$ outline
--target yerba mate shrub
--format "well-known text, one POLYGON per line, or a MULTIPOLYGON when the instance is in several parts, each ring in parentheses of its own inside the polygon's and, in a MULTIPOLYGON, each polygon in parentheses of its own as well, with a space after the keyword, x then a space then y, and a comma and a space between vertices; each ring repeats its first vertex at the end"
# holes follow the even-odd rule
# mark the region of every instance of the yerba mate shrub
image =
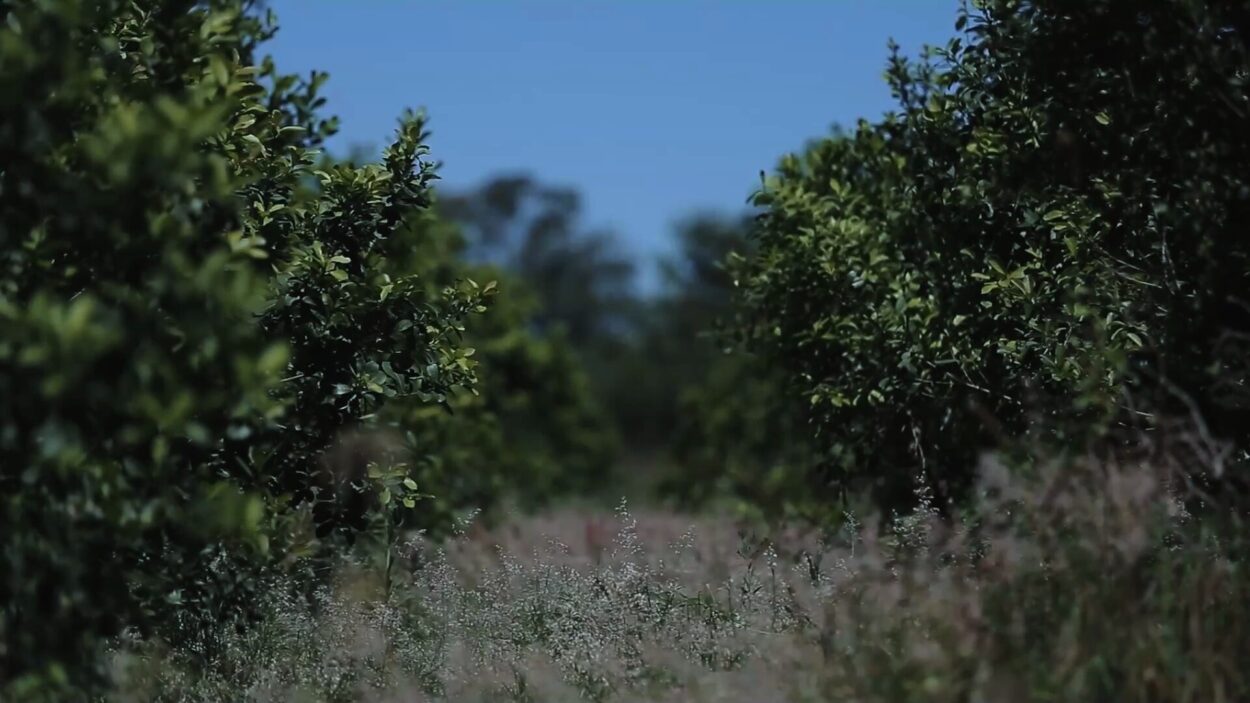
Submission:
POLYGON ((1061 438, 1098 431, 1128 416, 1201 412, 1216 435, 1247 447, 1247 334, 1250 330, 1250 241, 1243 232, 1250 213, 1250 95, 1250 9, 1243 4, 1185 0, 1133 3, 1104 0, 982 0, 959 13, 957 38, 916 64, 894 55, 886 72, 899 106, 877 122, 863 121, 784 159, 755 198, 765 210, 758 227, 758 252, 739 273, 745 302, 743 333, 790 381, 809 406, 824 457, 807 484, 828 492, 869 487, 887 507, 909 503, 914 480, 928 485, 942 505, 967 485, 976 450, 1033 428, 1061 438))
MULTIPOLYGON (((406 116, 382 164, 318 169, 320 142, 335 126, 318 115, 320 74, 305 80, 279 74, 256 48, 275 28, 241 0, 138 2, 0 2, 0 699, 70 698, 70 687, 98 680, 93 663, 100 641, 128 626, 144 631, 225 619, 253 598, 253 570, 290 561, 289 534, 318 497, 320 454, 346 428, 364 424, 392 397, 443 404, 451 390, 472 380, 472 364, 458 340, 465 315, 482 308, 483 291, 465 282, 432 294, 410 272, 392 270, 376 251, 410 214, 426 205, 431 171, 423 156, 421 120, 406 116)), ((356 516, 320 510, 322 533, 347 532, 356 516)))

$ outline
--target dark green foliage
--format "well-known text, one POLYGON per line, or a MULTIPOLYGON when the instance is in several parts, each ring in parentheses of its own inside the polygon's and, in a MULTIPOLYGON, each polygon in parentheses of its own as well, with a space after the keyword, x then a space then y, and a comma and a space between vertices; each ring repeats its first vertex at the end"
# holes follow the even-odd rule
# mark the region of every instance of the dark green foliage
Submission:
POLYGON ((449 440, 449 451, 438 461, 448 469, 438 474, 462 486, 448 489, 443 505, 489 507, 509 492, 529 508, 564 496, 598 497, 611 480, 620 438, 631 443, 630 428, 622 425, 623 399, 615 394, 640 305, 632 290, 633 263, 621 254, 609 233, 586 228, 581 219, 580 198, 575 190, 547 185, 526 176, 500 176, 471 191, 440 197, 439 214, 457 229, 448 239, 459 256, 475 265, 469 276, 498 280, 507 300, 470 325, 469 337, 481 369, 480 399, 463 395, 454 418, 428 416, 423 428, 449 440), (454 498, 470 486, 483 499, 464 503, 454 498))
POLYGON ((985 0, 959 15, 961 36, 917 65, 894 55, 887 76, 900 105, 895 113, 811 145, 803 154, 786 157, 755 200, 766 209, 758 229, 758 253, 741 272, 745 302, 743 332, 770 363, 785 370, 810 407, 824 457, 808 489, 872 488, 886 506, 907 502, 916 480, 929 485, 940 500, 957 495, 966 484, 978 449, 1040 425, 1057 434, 1090 433, 1142 410, 1150 417, 1190 411, 1190 398, 1217 435, 1247 447, 1246 333, 1250 331, 1250 241, 1243 232, 1250 210, 1250 97, 1246 89, 1250 11, 1246 4, 1175 0, 1135 3, 1106 0, 985 0))
POLYGON ((654 299, 643 301, 629 352, 618 359, 616 373, 608 377, 610 396, 615 399, 621 421, 635 441, 648 446, 666 446, 676 428, 688 419, 679 409, 679 397, 690 387, 700 382, 722 355, 725 345, 716 328, 731 311, 733 283, 723 263, 733 253, 744 253, 748 245, 746 237, 748 217, 731 218, 704 214, 680 222, 674 231, 678 252, 660 261, 663 289, 654 299))
POLYGON ((740 352, 713 358, 698 383, 686 386, 677 400, 678 423, 672 438, 672 451, 678 467, 662 486, 664 492, 688 507, 721 502, 743 516, 822 521, 837 513, 837 506, 810 490, 808 471, 817 458, 802 412, 803 407, 785 393, 785 377, 756 357, 740 352))
POLYGON ((660 482, 660 493, 690 507, 725 501, 737 512, 753 515, 804 517, 824 516, 828 506, 805 498, 806 467, 812 462, 811 443, 800 412, 803 408, 785 395, 784 376, 755 357, 735 349, 735 341, 722 327, 734 321, 734 277, 729 263, 749 255, 753 248, 749 235, 752 219, 703 216, 688 219, 677 228, 678 255, 662 262, 666 290, 652 305, 645 334, 634 357, 642 368, 639 395, 648 400, 634 405, 645 411, 647 436, 663 442, 675 465, 660 482))
MULTIPOLYGON (((270 63, 255 61, 255 46, 273 31, 239 2, 59 2, 0 2, 0 513, 0 698, 54 696, 58 685, 87 680, 98 644, 125 625, 148 628, 215 617, 250 598, 248 572, 285 556, 304 504, 337 478, 320 475, 318 457, 341 430, 368 421, 391 397, 445 404, 452 390, 472 380, 472 364, 458 341, 465 315, 480 308, 484 292, 471 286, 432 293, 408 271, 392 271, 377 249, 427 197, 430 168, 424 163, 420 119, 406 118, 382 165, 316 170, 316 147, 334 125, 317 117, 319 75, 305 81, 277 74, 270 63)), ((357 522, 360 516, 318 509, 323 532, 357 522)))
POLYGON ((418 466, 418 481, 435 496, 420 509, 422 524, 438 528, 449 524, 443 513, 471 508, 489 511, 505 499, 519 501, 523 507, 534 508, 562 498, 596 496, 612 473, 617 438, 574 351, 561 335, 537 335, 524 329, 525 307, 511 304, 521 287, 513 288, 502 284, 504 305, 493 305, 486 315, 470 324, 466 340, 475 347, 479 374, 477 393, 460 392, 451 402, 452 413, 437 412, 427 407, 416 407, 401 423, 411 432, 412 446, 426 461, 418 466))
MULTIPOLYGON (((480 291, 470 284, 458 291, 450 284, 434 292, 416 272, 390 261, 381 245, 417 210, 426 206, 432 167, 419 159, 424 151, 420 118, 409 116, 401 126, 397 142, 384 153, 385 164, 357 168, 333 166, 312 173, 309 163, 302 171, 316 176, 318 189, 303 197, 296 181, 256 196, 251 205, 265 216, 247 236, 289 244, 278 271, 272 301, 260 321, 269 334, 290 340, 292 363, 281 397, 290 402, 266 463, 252 465, 266 475, 276 493, 291 493, 298 500, 315 497, 320 481, 313 476, 317 458, 343 428, 375 414, 389 398, 412 398, 421 403, 447 404, 450 391, 472 379, 472 364, 457 343, 464 328, 460 320, 479 306, 480 291)), ((364 516, 341 516, 352 521, 364 516)))
POLYGON ((437 286, 460 279, 487 281, 482 287, 503 292, 485 313, 468 321, 464 341, 473 351, 478 381, 473 390, 454 393, 449 402, 450 412, 425 404, 395 404, 388 413, 389 420, 405 433, 414 458, 416 479, 432 496, 410 516, 410 524, 440 532, 453 525, 456 515, 470 509, 485 511, 487 519, 503 500, 514 500, 531 509, 559 498, 597 493, 610 475, 618 443, 610 421, 593 390, 582 364, 562 329, 549 329, 537 319, 542 309, 536 294, 520 277, 489 264, 467 264, 462 261, 470 244, 459 227, 443 217, 441 202, 437 214, 414 221, 413 226, 387 244, 388 259, 394 266, 419 272, 428 285, 437 286))

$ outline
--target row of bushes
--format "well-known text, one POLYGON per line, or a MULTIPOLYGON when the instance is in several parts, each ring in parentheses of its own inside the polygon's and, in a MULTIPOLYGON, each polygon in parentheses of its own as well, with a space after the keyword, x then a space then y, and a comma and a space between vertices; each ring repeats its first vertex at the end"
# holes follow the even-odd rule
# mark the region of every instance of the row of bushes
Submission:
POLYGON ((1212 434, 1244 452, 1250 445, 1250 348, 1250 241, 1243 232, 1250 213, 1250 90, 1250 10, 1244 4, 1186 0, 1128 3, 1111 0, 982 0, 959 12, 956 38, 913 63, 894 51, 886 74, 899 106, 879 120, 861 122, 785 157, 754 198, 762 212, 753 231, 754 253, 731 262, 741 304, 730 327, 755 360, 756 371, 716 376, 704 387, 712 412, 692 416, 692 427, 721 441, 702 445, 716 463, 761 455, 737 426, 748 421, 759 429, 783 416, 803 440, 764 457, 771 471, 738 472, 730 482, 740 494, 763 494, 786 485, 777 509, 828 513, 839 497, 869 491, 888 510, 913 505, 917 483, 946 507, 966 493, 977 453, 1029 434, 1056 447, 1082 446, 1127 423, 1151 428, 1163 417, 1200 415, 1212 434), (734 388, 755 399, 763 368, 779 372, 772 412, 761 412, 751 399, 736 412, 722 400, 734 388))
POLYGON ((318 558, 379 523, 441 528, 468 506, 491 506, 510 487, 525 486, 534 500, 593 476, 611 456, 612 440, 562 339, 529 333, 524 295, 486 269, 460 264, 457 235, 435 216, 422 116, 406 114, 378 164, 335 162, 320 150, 336 123, 321 115, 324 74, 282 75, 259 48, 276 30, 275 18, 250 0, 55 1, 0 4, 0 699, 61 699, 102 681, 95 659, 101 644, 127 627, 174 641, 246 615, 266 572, 313 575, 318 558), (533 410, 548 404, 560 409, 553 417, 533 410))
MULTIPOLYGON (((594 487, 617 443, 580 364, 600 319, 569 326, 583 356, 548 322, 586 311, 537 309, 567 295, 557 285, 541 300, 489 266, 465 263, 466 241, 438 210, 420 115, 407 114, 378 164, 337 162, 320 151, 335 122, 321 116, 320 75, 285 76, 258 53, 276 23, 249 0, 0 2, 0 697, 59 699, 100 684, 99 647, 126 628, 177 644, 246 621, 264 583, 315 583, 332 557, 364 536, 393 540, 396 526, 444 529, 468 507, 489 508, 509 496, 529 505, 594 487)), ((1200 416, 1209 435, 1246 451, 1250 249, 1239 233, 1250 198, 1247 137, 1250 11, 1234 3, 1170 0, 1131 5, 1110 0, 982 0, 958 16, 959 37, 916 64, 894 54, 887 73, 900 109, 788 156, 755 198, 763 212, 745 244, 735 224, 693 223, 685 243, 691 269, 674 273, 681 295, 657 302, 643 351, 680 376, 706 375, 675 398, 627 381, 612 392, 646 394, 650 409, 623 423, 675 425, 681 471, 668 488, 694 503, 728 493, 758 512, 827 520, 841 513, 839 497, 869 492, 887 512, 928 502, 949 511, 971 491, 975 455, 1027 435, 1050 446, 1116 446, 1117 427, 1182 414, 1200 416), (745 353, 722 357, 688 330, 717 313, 745 353), (731 250, 729 273, 698 266, 731 250)))

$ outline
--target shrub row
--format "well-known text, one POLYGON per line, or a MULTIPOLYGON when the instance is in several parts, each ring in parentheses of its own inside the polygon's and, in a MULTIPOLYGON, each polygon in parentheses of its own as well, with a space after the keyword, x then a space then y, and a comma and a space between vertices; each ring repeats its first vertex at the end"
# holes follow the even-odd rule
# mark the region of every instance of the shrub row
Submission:
POLYGON ((1250 210, 1250 93, 1250 11, 1243 4, 1181 0, 1129 4, 1110 0, 983 0, 959 13, 956 38, 914 63, 894 52, 886 73, 899 107, 876 121, 864 121, 784 158, 754 199, 763 209, 756 232, 757 252, 738 271, 743 302, 740 335, 773 367, 785 370, 785 395, 802 400, 820 451, 804 484, 818 503, 841 491, 869 489, 885 507, 909 504, 917 479, 945 503, 966 488, 977 451, 1032 430, 1066 440, 1087 437, 1129 419, 1199 411, 1215 435, 1247 447, 1247 334, 1250 330, 1250 242, 1243 233, 1250 210))

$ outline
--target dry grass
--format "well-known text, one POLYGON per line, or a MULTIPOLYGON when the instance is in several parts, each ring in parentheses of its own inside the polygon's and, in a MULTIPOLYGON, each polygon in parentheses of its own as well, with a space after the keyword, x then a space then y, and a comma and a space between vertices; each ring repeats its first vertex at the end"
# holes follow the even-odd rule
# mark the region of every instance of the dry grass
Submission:
POLYGON ((850 520, 832 539, 796 531, 775 533, 768 539, 745 538, 729 521, 655 513, 603 515, 570 511, 512 521, 493 531, 473 529, 442 545, 414 539, 403 547, 403 578, 387 595, 369 571, 349 566, 310 603, 276 593, 264 623, 243 633, 224 632, 196 651, 164 652, 148 642, 118 655, 119 700, 468 701, 654 700, 659 701, 1250 701, 1250 680, 1240 656, 1250 650, 1250 595, 1238 532, 1194 519, 1186 505, 1194 500, 1176 467, 1156 462, 1119 463, 1090 460, 1041 465, 1027 480, 990 461, 983 469, 978 502, 954 525, 942 522, 929 507, 892 520, 850 520))

